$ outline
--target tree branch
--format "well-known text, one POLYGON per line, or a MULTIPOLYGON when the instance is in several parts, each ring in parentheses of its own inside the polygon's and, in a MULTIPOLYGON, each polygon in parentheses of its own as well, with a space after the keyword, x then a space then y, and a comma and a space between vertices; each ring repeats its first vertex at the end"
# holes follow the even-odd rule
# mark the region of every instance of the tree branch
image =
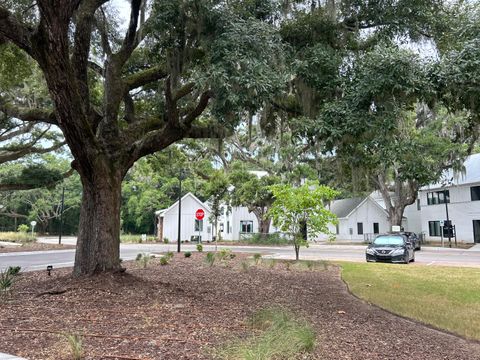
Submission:
POLYGON ((0 97, 0 112, 2 112, 8 116, 19 119, 23 121, 32 122, 42 122, 51 124, 58 125, 56 117, 54 112, 43 109, 35 108, 24 108, 15 106, 10 104, 0 97))
POLYGON ((196 107, 190 112, 186 115, 181 124, 182 127, 188 127, 197 117, 201 115, 208 105, 209 101, 209 100, 213 95, 214 94, 210 91, 205 91, 201 95, 196 107))
POLYGON ((184 133, 184 137, 187 138, 199 139, 200 138, 206 139, 207 138, 225 138, 231 135, 232 132, 223 127, 222 127, 217 124, 212 124, 210 125, 195 125, 191 126, 189 130, 184 133))
MULTIPOLYGON (((66 144, 65 142, 61 142, 53 145, 47 148, 40 148, 33 146, 27 146, 17 150, 0 150, 0 164, 11 161, 13 161, 30 154, 42 154, 50 152, 56 150, 60 148, 66 144)), ((39 140, 37 139, 34 141, 36 142, 39 140)))
POLYGON ((131 0, 131 12, 129 25, 127 31, 120 50, 115 55, 116 60, 119 62, 119 65, 123 65, 127 60, 135 48, 137 44, 136 39, 138 21, 142 0, 131 0))
MULTIPOLYGON (((19 127, 19 129, 14 131, 9 132, 7 131, 0 135, 0 142, 4 141, 9 140, 17 136, 25 134, 31 131, 36 124, 35 122, 31 122, 27 124, 27 125, 19 127)), ((15 128, 17 127, 13 127, 11 130, 15 128)))
POLYGON ((136 73, 124 78, 124 81, 126 85, 128 90, 132 90, 137 88, 159 80, 165 78, 168 74, 166 71, 164 66, 159 65, 136 73))
MULTIPOLYGON (((28 190, 46 187, 46 188, 50 188, 52 187, 61 181, 71 176, 75 171, 74 169, 70 169, 62 175, 62 178, 56 181, 41 185, 37 184, 0 184, 0 191, 7 191, 28 190)), ((0 214, 1 215, 5 215, 9 216, 6 214, 0 214)))
POLYGON ((92 61, 89 61, 88 63, 88 67, 94 71, 97 74, 101 76, 104 76, 104 69, 99 65, 92 61))
POLYGON ((0 7, 0 35, 9 40, 22 49, 34 58, 32 48, 31 39, 33 31, 31 29, 17 21, 10 11, 3 7, 0 7))

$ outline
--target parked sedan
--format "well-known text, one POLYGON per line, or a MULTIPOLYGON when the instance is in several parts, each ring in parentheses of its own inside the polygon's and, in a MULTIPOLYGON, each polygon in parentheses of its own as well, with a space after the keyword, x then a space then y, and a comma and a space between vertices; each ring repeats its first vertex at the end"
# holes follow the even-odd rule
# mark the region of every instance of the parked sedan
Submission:
POLYGON ((420 239, 415 232, 404 232, 404 233, 408 238, 409 241, 413 243, 412 244, 414 248, 414 250, 421 250, 421 243, 420 239))
POLYGON ((366 262, 382 262, 403 263, 407 264, 411 261, 415 261, 414 246, 405 234, 388 234, 377 236, 373 242, 369 244, 366 250, 366 262))

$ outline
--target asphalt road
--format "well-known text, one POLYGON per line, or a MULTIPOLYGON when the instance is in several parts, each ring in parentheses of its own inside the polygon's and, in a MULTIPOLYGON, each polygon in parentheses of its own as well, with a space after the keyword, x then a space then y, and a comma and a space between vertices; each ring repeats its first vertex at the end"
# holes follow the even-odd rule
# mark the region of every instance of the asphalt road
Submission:
MULTIPOLYGON (((23 271, 31 271, 45 269, 47 265, 52 265, 56 268, 73 266, 74 256, 74 250, 56 250, 54 251, 47 251, 7 253, 0 254, 0 269, 4 269, 10 266, 21 266, 23 271)), ((439 265, 448 266, 457 266, 480 267, 480 249, 479 245, 468 250, 458 249, 423 247, 421 251, 416 251, 416 263, 431 266, 439 265)), ((301 248, 300 259, 317 260, 365 261, 365 245, 339 245, 315 244, 307 248, 301 248)), ((217 249, 228 248, 235 252, 261 253, 265 256, 281 259, 294 259, 294 252, 292 247, 221 246, 217 249)), ((176 251, 176 244, 121 244, 121 258, 125 260, 133 260, 139 252, 156 253, 171 251, 176 251)), ((195 245, 182 245, 182 251, 195 251, 195 245)), ((204 251, 215 251, 215 245, 204 245, 204 251)), ((66 238, 63 243, 74 243, 75 238, 66 238)), ((44 242, 55 242, 57 239, 43 239, 44 242)))

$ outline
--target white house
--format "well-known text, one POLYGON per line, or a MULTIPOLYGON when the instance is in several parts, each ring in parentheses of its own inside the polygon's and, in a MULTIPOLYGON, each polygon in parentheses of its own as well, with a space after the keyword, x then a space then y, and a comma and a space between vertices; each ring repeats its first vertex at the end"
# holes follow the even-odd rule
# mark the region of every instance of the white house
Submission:
MULTIPOLYGON (((212 226, 208 220, 212 210, 206 204, 199 200, 196 196, 189 192, 181 198, 181 240, 190 240, 195 236, 200 236, 202 241, 212 241, 212 226), (203 220, 197 220, 195 214, 198 209, 202 209, 205 215, 203 220)), ((161 241, 166 238, 170 241, 178 241, 178 222, 179 206, 178 201, 166 209, 156 211, 157 227, 157 238, 161 241)))
POLYGON ((451 171, 447 172, 443 178, 447 179, 446 184, 439 183, 432 184, 421 189, 419 193, 419 205, 421 208, 421 226, 427 240, 440 240, 442 231, 441 227, 443 222, 447 219, 446 213, 448 208, 449 218, 455 227, 457 240, 469 243, 480 243, 480 154, 475 154, 468 157, 464 163, 464 172, 461 174, 455 174, 451 171))
MULTIPOLYGON (((181 240, 191 240, 200 235, 202 241, 211 241, 216 232, 212 221, 210 221, 211 210, 208 204, 203 202, 190 192, 182 197, 181 206, 181 240), (203 220, 196 220, 195 214, 198 209, 202 209, 205 215, 203 220)), ((219 229, 223 240, 239 240, 243 234, 258 233, 259 229, 259 225, 256 217, 253 213, 249 213, 246 207, 234 207, 222 206, 222 214, 218 220, 219 229)), ((157 227, 157 237, 161 242, 165 237, 170 241, 178 241, 178 201, 166 209, 156 211, 157 227)), ((271 226, 271 232, 276 232, 275 228, 271 226)))
MULTIPOLYGON (((336 239, 340 241, 363 241, 371 238, 378 234, 390 231, 390 225, 384 201, 380 193, 376 191, 365 197, 360 197, 345 199, 335 200, 330 204, 329 208, 337 217, 338 221, 338 225, 329 225, 330 232, 334 234, 336 239)), ((417 209, 416 205, 406 207, 402 221, 402 226, 406 231, 421 232, 421 226, 420 213, 417 209)), ((321 234, 316 240, 326 240, 329 235, 321 234)))

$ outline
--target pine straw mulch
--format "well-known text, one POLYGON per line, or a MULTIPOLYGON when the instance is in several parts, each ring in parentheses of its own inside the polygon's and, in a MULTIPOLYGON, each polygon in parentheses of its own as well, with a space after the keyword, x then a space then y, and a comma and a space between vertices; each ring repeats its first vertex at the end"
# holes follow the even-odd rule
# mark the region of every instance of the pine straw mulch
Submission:
POLYGON ((351 296, 339 276, 339 269, 333 266, 313 271, 294 269, 287 270, 284 264, 278 263, 273 269, 254 265, 246 271, 239 265, 246 255, 239 255, 226 265, 216 264, 211 268, 204 262, 202 254, 194 253, 191 259, 176 255, 168 266, 160 266, 157 259, 146 269, 140 268, 133 263, 126 264, 128 271, 124 274, 110 274, 86 278, 70 278, 69 269, 54 270, 50 278, 43 272, 24 273, 20 276, 11 293, 0 305, 0 352, 11 353, 31 359, 72 359, 65 334, 78 334, 82 336, 85 359, 212 359, 211 349, 233 339, 250 335, 244 321, 255 311, 274 304, 287 307, 308 320, 314 327, 318 335, 315 353, 307 358, 316 359, 480 359, 480 345, 395 316, 351 296))
POLYGON ((75 245, 53 244, 39 243, 24 243, 20 246, 10 246, 0 245, 0 253, 22 252, 35 251, 60 250, 75 249, 75 245))

